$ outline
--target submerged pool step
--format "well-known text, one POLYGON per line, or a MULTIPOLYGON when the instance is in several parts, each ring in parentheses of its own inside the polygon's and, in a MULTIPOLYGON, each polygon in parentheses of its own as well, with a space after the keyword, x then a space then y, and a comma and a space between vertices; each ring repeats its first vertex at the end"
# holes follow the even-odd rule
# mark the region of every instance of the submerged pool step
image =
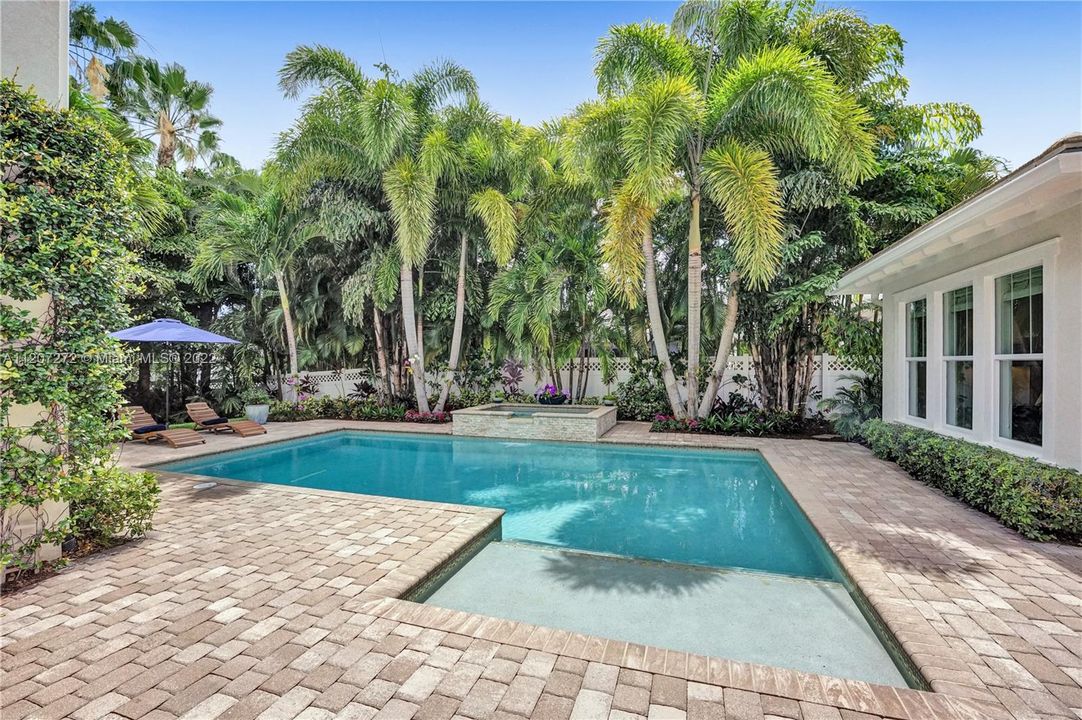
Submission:
POLYGON ((425 602, 437 606, 631 642, 902 687, 908 684, 842 584, 767 574, 653 562, 511 542, 491 542, 432 593, 425 602))
POLYGON ((598 551, 575 548, 565 548, 553 545, 513 539, 501 539, 501 543, 513 548, 517 547, 527 551, 546 553, 562 556, 581 556, 585 558, 596 558, 609 561, 615 564, 625 563, 643 568, 656 568, 662 571, 669 570, 691 573, 722 574, 738 573, 754 576, 760 576, 779 581, 792 580, 804 583, 824 583, 830 586, 840 586, 840 581, 795 576, 737 567, 717 567, 646 558, 633 557, 598 551))

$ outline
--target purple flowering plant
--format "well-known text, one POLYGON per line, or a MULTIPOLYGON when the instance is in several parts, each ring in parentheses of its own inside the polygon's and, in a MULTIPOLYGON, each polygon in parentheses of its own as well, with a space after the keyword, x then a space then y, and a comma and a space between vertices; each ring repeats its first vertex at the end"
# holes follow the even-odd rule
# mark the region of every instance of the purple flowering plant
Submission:
POLYGON ((553 384, 548 384, 538 390, 535 395, 539 401, 542 398, 549 398, 568 397, 567 393, 559 391, 553 384))

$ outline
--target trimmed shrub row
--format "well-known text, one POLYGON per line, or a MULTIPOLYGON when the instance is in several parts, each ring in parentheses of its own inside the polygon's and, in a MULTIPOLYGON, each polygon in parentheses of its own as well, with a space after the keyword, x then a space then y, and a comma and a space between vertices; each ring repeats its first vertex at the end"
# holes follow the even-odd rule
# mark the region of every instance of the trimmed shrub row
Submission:
POLYGON ((271 404, 268 419, 275 422, 285 422, 321 419, 340 419, 397 422, 442 423, 451 421, 450 413, 442 412, 421 413, 399 404, 382 405, 370 400, 362 400, 346 398, 313 397, 297 402, 277 401, 271 404))
POLYGON ((702 419, 694 418, 686 418, 678 419, 670 415, 660 414, 655 417, 651 426, 651 432, 665 432, 710 434, 744 436, 790 435, 799 434, 805 430, 806 422, 801 414, 786 412, 769 412, 760 410, 728 415, 712 415, 702 419))
POLYGON ((939 489, 996 518, 1005 525, 1034 540, 1057 540, 1074 544, 1082 544, 1082 473, 1047 465, 998 450, 904 425, 872 420, 863 425, 862 434, 869 447, 878 457, 895 462, 916 479, 939 489))

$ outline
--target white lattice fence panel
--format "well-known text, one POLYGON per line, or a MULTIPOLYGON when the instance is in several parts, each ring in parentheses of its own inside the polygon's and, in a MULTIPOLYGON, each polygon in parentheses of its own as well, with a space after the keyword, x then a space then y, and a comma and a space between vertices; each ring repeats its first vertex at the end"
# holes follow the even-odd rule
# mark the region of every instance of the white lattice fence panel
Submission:
MULTIPOLYGON (((824 398, 833 397, 839 389, 853 384, 851 377, 861 373, 836 356, 825 355, 815 357, 812 385, 814 390, 821 392, 824 398)), ((355 383, 365 380, 374 381, 367 369, 345 369, 340 371, 331 370, 301 373, 319 382, 319 395, 330 397, 343 397, 353 391, 355 383)), ((589 358, 586 362, 588 373, 586 391, 587 396, 600 397, 617 390, 618 386, 630 377, 632 360, 628 358, 613 358, 612 365, 616 375, 614 381, 607 385, 602 381, 602 366, 599 358, 589 358)), ((718 392, 721 397, 727 397, 730 392, 741 390, 736 381, 737 376, 754 379, 752 356, 739 355, 731 357, 718 392)), ((547 374, 538 374, 535 368, 528 366, 524 368, 520 390, 531 395, 551 381, 547 374)), ((566 384, 568 365, 561 367, 562 380, 566 384)), ((286 397, 291 399, 291 388, 286 387, 286 397)), ((578 384, 578 364, 575 363, 576 384, 578 384)), ((438 379, 434 373, 428 379, 434 382, 438 379)))

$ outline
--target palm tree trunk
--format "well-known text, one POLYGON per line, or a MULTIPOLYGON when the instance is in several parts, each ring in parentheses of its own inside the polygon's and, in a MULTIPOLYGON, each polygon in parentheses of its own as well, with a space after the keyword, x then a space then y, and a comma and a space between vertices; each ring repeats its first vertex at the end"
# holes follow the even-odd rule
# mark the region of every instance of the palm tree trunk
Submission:
POLYGON ((290 375, 295 378, 298 373, 298 357, 296 340, 292 316, 287 291, 284 274, 277 270, 274 274, 276 282, 280 300, 286 337, 289 360, 290 375))
POLYGON ((146 403, 149 397, 151 385, 151 366, 150 353, 145 352, 145 345, 139 344, 139 357, 137 391, 139 400, 146 403))
POLYGON ((701 199, 699 186, 697 180, 692 183, 690 217, 688 239, 688 305, 687 372, 686 384, 687 390, 687 411, 689 415, 694 412, 698 401, 698 378, 701 337, 701 299, 702 285, 701 270, 702 264, 701 251, 700 206, 701 199))
POLYGON ((586 345, 584 343, 580 351, 579 364, 579 378, 574 402, 581 402, 585 395, 589 369, 586 360, 586 345))
POLYGON ((403 261, 400 272, 400 278, 403 326, 407 348, 410 358, 410 366, 417 405, 420 412, 428 412, 429 408, 425 384, 424 363, 422 340, 418 335, 418 326, 414 303, 414 286, 412 269, 408 263, 403 261))
POLYGON ((684 406, 680 398, 679 389, 672 366, 660 310, 652 229, 648 227, 643 235, 642 248, 645 261, 645 276, 646 294, 650 331, 656 355, 659 361, 663 380, 674 417, 682 418, 686 415, 684 406))
POLYGON ((459 363, 463 330, 466 293, 466 274, 468 243, 467 234, 463 232, 460 239, 460 258, 457 282, 456 296, 455 317, 449 357, 448 372, 444 380, 436 407, 436 411, 443 411, 449 396, 450 389, 459 363))
POLYGON ((373 303, 373 327, 375 338, 377 361, 382 390, 383 400, 389 402, 393 395, 390 374, 384 341, 384 335, 380 311, 373 303))
POLYGON ((729 278, 729 290, 726 307, 726 316, 718 348, 704 395, 699 405, 697 415, 701 418, 708 417, 713 408, 714 402, 731 352, 739 306, 739 294, 740 276, 737 271, 731 271, 729 278))

